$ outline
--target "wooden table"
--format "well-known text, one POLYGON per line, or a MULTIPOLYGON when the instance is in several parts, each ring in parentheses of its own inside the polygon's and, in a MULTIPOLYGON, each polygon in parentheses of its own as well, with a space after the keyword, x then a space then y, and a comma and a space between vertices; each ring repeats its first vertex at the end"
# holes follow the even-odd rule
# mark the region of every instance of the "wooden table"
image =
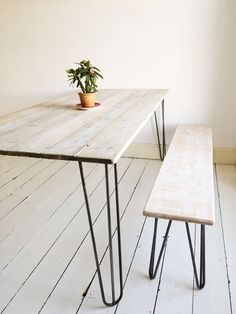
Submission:
POLYGON ((74 160, 78 161, 89 223, 102 298, 105 305, 111 306, 119 302, 122 296, 123 290, 121 245, 118 186, 117 162, 126 149, 142 128, 150 117, 154 114, 159 150, 162 160, 165 153, 164 101, 167 90, 148 89, 144 90, 118 90, 102 90, 98 93, 97 98, 101 105, 88 110, 75 110, 79 99, 77 94, 75 93, 38 105, 4 116, 0 118, 0 154, 5 155, 23 156, 52 159, 74 160), (83 162, 92 162, 105 164, 105 177, 107 204, 108 234, 110 262, 111 284, 111 302, 106 300, 104 291, 92 221, 83 168, 83 162), (114 164, 114 172, 116 203, 117 235, 118 241, 119 285, 120 290, 118 297, 116 297, 114 277, 114 269, 111 221, 111 216, 108 169, 109 164, 114 164), (157 110, 161 106, 162 118, 162 149, 160 139, 157 115, 157 110))

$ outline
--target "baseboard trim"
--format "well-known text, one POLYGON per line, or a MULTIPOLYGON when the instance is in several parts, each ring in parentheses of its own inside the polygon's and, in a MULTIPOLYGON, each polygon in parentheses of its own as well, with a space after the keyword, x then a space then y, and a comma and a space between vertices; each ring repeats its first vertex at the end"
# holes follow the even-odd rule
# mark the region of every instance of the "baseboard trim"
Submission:
MULTIPOLYGON (((132 143, 129 147, 125 152, 123 156, 126 157, 134 158, 149 159, 160 159, 159 151, 157 145, 157 144, 136 143, 132 143)), ((236 148, 224 148, 214 147, 213 151, 213 155, 214 163, 221 164, 236 164, 236 148)))
POLYGON ((214 162, 218 164, 236 164, 236 148, 224 148, 214 147, 214 151, 213 156, 214 162))

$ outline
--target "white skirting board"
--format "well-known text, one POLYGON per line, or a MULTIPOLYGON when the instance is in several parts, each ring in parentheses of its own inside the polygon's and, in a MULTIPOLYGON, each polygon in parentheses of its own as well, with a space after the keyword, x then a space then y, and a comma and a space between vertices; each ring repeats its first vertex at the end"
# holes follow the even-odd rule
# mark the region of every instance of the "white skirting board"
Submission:
MULTIPOLYGON (((129 147, 125 152, 123 156, 126 157, 144 158, 147 159, 160 159, 158 148, 157 144, 145 143, 134 143, 129 146, 129 147)), ((214 163, 221 164, 236 164, 236 148, 222 148, 214 147, 214 156, 213 154, 214 163)))

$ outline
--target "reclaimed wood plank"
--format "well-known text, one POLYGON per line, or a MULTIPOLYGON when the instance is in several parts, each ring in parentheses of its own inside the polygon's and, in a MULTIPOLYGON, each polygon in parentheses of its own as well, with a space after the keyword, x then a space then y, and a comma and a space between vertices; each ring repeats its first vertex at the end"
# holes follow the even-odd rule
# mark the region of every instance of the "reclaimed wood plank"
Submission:
POLYGON ((103 105, 89 110, 83 111, 74 110, 74 104, 75 94, 60 103, 54 102, 42 104, 38 107, 48 110, 49 114, 46 116, 39 117, 35 119, 32 111, 28 116, 22 112, 13 114, 4 121, 0 122, 3 132, 0 137, 0 154, 43 158, 73 160, 93 161, 97 158, 99 162, 105 162, 112 163, 116 162, 132 140, 138 133, 165 95, 167 91, 163 90, 105 90, 99 92, 98 96, 103 105), (142 98, 142 103, 138 96, 147 93, 147 96, 142 98), (129 95, 129 97, 123 103, 120 101, 129 95), (94 150, 98 153, 94 157, 94 150), (115 145, 116 141, 119 145, 115 145), (95 149, 99 146, 99 150, 95 149))
POLYGON ((159 174, 155 183, 148 202, 144 211, 144 215, 151 217, 192 222, 212 225, 214 222, 214 196, 213 173, 212 144, 212 136, 210 127, 201 125, 184 125, 178 127, 168 151, 159 174))
MULTIPOLYGON (((41 150, 41 154, 48 153, 55 155, 58 153, 64 152, 66 147, 71 149, 79 143, 84 149, 84 145, 87 145, 88 141, 83 131, 84 129, 88 130, 88 128, 94 137, 98 131, 98 126, 100 121, 108 121, 109 114, 120 101, 128 95, 132 93, 132 90, 124 90, 120 91, 116 90, 105 90, 98 93, 97 97, 102 105, 88 110, 78 110, 75 108, 73 115, 68 109, 68 120, 66 115, 63 120, 55 124, 50 128, 42 132, 31 141, 27 142, 27 146, 29 150, 37 151, 41 150), (72 142, 69 140, 73 138, 72 142)), ((66 153, 70 156, 70 151, 66 153)))
POLYGON ((55 107, 60 109, 67 108, 73 108, 70 103, 74 104, 77 97, 75 93, 71 93, 66 95, 65 95, 49 101, 35 105, 31 107, 27 108, 8 114, 4 116, 0 116, 0 129, 1 143, 4 139, 8 139, 8 134, 11 133, 12 135, 12 139, 14 138, 14 134, 20 131, 21 127, 23 128, 28 125, 28 126, 33 125, 37 125, 39 120, 44 121, 43 118, 46 118, 55 116, 55 107))
POLYGON ((113 121, 123 116, 130 106, 134 105, 141 96, 146 93, 145 89, 140 91, 136 91, 135 94, 132 91, 127 94, 125 98, 120 99, 116 102, 116 106, 111 107, 109 111, 105 106, 101 107, 96 108, 96 109, 100 116, 96 115, 93 120, 85 121, 84 123, 80 128, 61 141, 61 142, 55 145, 44 152, 45 153, 61 154, 62 151, 66 151, 66 154, 74 156, 78 154, 82 150, 88 146, 90 142, 94 141, 94 140, 104 129, 113 123, 113 121))
MULTIPOLYGON (((25 122, 25 118, 27 119, 31 114, 35 115, 37 112, 38 111, 42 110, 42 104, 38 104, 28 108, 24 108, 24 109, 11 113, 10 113, 6 115, 0 116, 0 119, 1 125, 6 126, 7 129, 8 123, 12 123, 12 121, 16 121, 19 119, 25 122)), ((53 101, 47 102, 47 104, 50 104, 55 101, 59 102, 59 99, 55 100, 55 98, 53 101)))
POLYGON ((129 145, 136 136, 159 105, 164 96, 167 92, 167 90, 148 90, 147 94, 143 96, 135 102, 135 105, 130 107, 122 116, 118 118, 108 127, 95 138, 93 142, 89 143, 85 149, 77 153, 76 157, 80 158, 83 160, 89 159, 96 160, 103 160, 109 163, 116 163, 129 145))
MULTIPOLYGON (((39 153, 47 147, 51 143, 55 144, 61 138, 79 127, 79 123, 88 119, 88 115, 92 113, 88 111, 83 113, 80 111, 76 110, 76 104, 79 100, 78 95, 77 96, 73 94, 70 98, 67 97, 66 101, 61 103, 43 104, 39 106, 43 111, 44 114, 38 118, 32 119, 31 115, 19 119, 19 122, 16 118, 9 123, 14 127, 12 131, 2 135, 1 131, 1 145, 5 150, 34 151, 39 153), (21 123, 20 127, 16 127, 20 123, 21 123)), ((102 102, 109 98, 109 95, 116 95, 117 92, 105 90, 98 95, 102 102)), ((6 124, 0 125, 5 130, 6 124)), ((33 117, 37 116, 38 113, 33 113, 33 117)))

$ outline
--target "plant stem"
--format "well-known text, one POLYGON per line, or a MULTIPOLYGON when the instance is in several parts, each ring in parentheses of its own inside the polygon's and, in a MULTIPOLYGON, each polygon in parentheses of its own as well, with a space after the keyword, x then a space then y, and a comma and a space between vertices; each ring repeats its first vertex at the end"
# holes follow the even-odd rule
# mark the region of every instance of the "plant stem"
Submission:
POLYGON ((80 79, 78 78, 77 77, 79 84, 79 85, 83 93, 86 93, 86 91, 80 79))

